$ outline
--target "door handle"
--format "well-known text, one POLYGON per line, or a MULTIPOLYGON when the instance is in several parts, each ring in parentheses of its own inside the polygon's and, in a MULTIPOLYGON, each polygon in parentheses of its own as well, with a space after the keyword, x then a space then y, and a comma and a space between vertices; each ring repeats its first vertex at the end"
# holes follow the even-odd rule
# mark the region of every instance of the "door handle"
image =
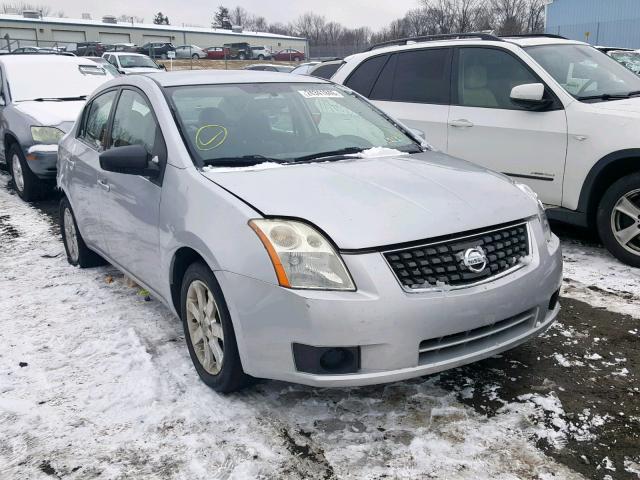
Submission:
POLYGON ((460 128, 464 128, 473 127, 474 125, 473 123, 465 119, 460 119, 456 120, 453 120, 449 122, 449 126, 460 128))
POLYGON ((108 183, 105 181, 100 179, 96 182, 106 191, 110 191, 110 187, 108 183))

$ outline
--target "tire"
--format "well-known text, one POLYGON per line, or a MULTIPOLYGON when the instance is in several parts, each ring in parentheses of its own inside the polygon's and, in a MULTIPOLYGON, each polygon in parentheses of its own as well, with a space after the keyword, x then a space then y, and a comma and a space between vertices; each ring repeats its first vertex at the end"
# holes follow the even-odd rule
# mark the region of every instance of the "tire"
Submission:
POLYGON ((198 54, 196 53, 195 52, 192 56, 192 59, 197 60, 201 59, 200 58, 198 54))
POLYGON ((265 56, 264 58, 264 55, 260 54, 259 56, 258 54, 258 60, 264 60, 265 56))
POLYGON ((600 237, 607 250, 622 262, 635 267, 640 267, 640 173, 635 173, 626 176, 617 181, 607 189, 600 202, 597 212, 597 226, 600 237))
POLYGON ((160 55, 161 59, 166 60, 168 57, 166 53, 164 53, 160 55))
POLYGON ((222 291, 212 272, 204 263, 196 262, 188 267, 183 278, 181 290, 181 315, 186 341, 191 359, 201 380, 212 389, 220 393, 227 393, 241 389, 250 383, 251 378, 244 373, 238 351, 234 330, 222 291), (200 338, 194 344, 194 335, 200 338), (195 314, 194 310, 198 312, 199 317, 195 314), (208 316, 207 310, 212 310, 208 316), (215 348, 209 346, 215 344, 215 348))
POLYGON ((44 197, 49 189, 47 185, 33 173, 27 163, 23 153, 18 144, 14 143, 9 149, 7 166, 11 174, 15 189, 22 200, 29 202, 38 200, 44 197))
POLYGON ((293 58, 294 62, 299 62, 301 61, 300 57, 295 57, 293 58))
POLYGON ((86 268, 94 267, 106 264, 105 260, 87 247, 78 229, 73 211, 67 198, 63 197, 60 202, 59 213, 60 229, 68 261, 71 265, 86 268))
POLYGON ((240 60, 244 60, 246 59, 246 55, 244 53, 240 53, 238 56, 239 61, 240 60))

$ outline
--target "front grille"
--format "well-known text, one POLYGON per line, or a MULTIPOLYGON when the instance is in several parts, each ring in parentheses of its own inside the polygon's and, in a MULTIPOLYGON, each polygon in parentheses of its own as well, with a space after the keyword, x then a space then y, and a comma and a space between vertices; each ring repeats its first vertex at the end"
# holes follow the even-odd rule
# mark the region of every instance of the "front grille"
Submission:
POLYGON ((521 314, 481 327, 454 334, 422 341, 419 346, 419 365, 445 361, 477 351, 495 347, 500 344, 506 343, 535 327, 535 321, 538 311, 534 308, 521 314))
MULTIPOLYGON (((530 251, 529 239, 526 221, 514 224, 485 230, 467 235, 460 235, 449 239, 436 241, 418 246, 384 252, 384 256, 401 284, 406 290, 417 290, 434 287, 445 286, 457 287, 472 284, 500 274, 516 266, 522 258, 528 256, 530 251), (486 258, 486 266, 480 272, 475 272, 463 262, 466 251, 480 247, 486 258)), ((481 268, 480 264, 470 267, 481 268)))

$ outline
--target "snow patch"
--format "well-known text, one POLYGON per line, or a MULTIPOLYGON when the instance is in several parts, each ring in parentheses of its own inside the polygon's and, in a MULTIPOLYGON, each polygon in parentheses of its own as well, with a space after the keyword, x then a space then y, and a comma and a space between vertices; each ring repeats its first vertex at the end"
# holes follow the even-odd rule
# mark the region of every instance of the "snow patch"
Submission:
POLYGON ((385 147, 373 147, 357 153, 347 155, 345 156, 356 158, 372 158, 391 157, 409 155, 409 152, 403 152, 399 150, 385 147))

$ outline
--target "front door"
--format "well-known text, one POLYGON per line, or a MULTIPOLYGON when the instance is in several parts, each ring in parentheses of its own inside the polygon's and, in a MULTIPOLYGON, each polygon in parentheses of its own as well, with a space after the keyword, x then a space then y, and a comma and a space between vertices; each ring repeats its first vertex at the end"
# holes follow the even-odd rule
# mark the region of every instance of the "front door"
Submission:
POLYGON ((565 111, 559 101, 546 89, 553 103, 546 111, 531 111, 517 105, 510 100, 511 89, 518 85, 543 82, 517 58, 503 49, 495 48, 466 47, 460 48, 454 61, 453 103, 449 111, 448 132, 448 153, 510 176, 516 181, 527 184, 538 193, 545 204, 561 205, 563 177, 567 147, 567 123, 565 111))
MULTIPOLYGON (((110 258, 116 263, 153 289, 160 290, 162 284, 159 263, 159 235, 158 226, 162 175, 153 180, 144 176, 101 171, 98 174, 104 200, 102 216, 103 230, 110 258)), ((131 145, 144 145, 154 161, 158 163, 162 172, 166 163, 166 147, 159 127, 149 102, 139 90, 123 89, 114 112, 109 148, 114 148, 131 145)))

